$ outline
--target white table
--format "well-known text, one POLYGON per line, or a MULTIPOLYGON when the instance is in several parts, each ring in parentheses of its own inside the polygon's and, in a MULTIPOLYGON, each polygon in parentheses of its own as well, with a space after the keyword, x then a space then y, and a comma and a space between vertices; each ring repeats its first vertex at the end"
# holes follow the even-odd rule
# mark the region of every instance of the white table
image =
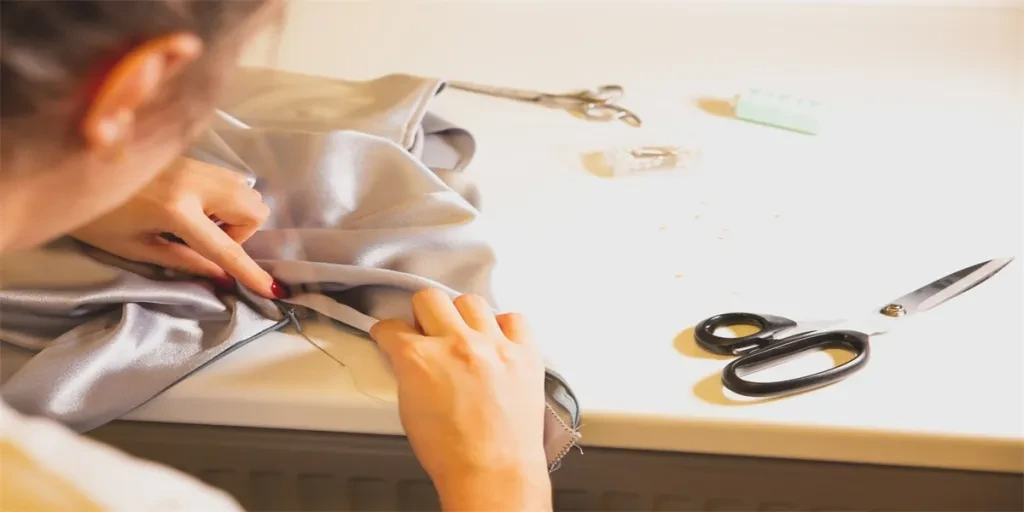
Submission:
MULTIPOLYGON (((586 122, 557 111, 454 91, 441 94, 434 111, 474 132, 480 148, 470 169, 477 175, 500 252, 499 291, 504 307, 528 314, 546 351, 578 394, 584 411, 582 445, 1021 473, 1024 462, 1024 354, 1022 339, 1021 259, 979 287, 875 340, 868 368, 838 385, 788 399, 754 403, 723 392, 718 378, 725 361, 697 350, 688 328, 710 314, 741 309, 804 318, 830 318, 865 312, 942 275, 986 258, 1020 255, 1024 92, 1024 10, 678 3, 673 2, 475 2, 295 2, 273 59, 262 44, 252 50, 246 63, 359 80, 395 71, 556 91, 613 82, 626 86, 625 104, 644 118, 644 128, 586 122), (729 96, 750 86, 818 98, 835 109, 823 133, 815 138, 710 114, 697 105, 698 98, 729 96), (580 155, 613 147, 645 144, 701 144, 705 162, 699 170, 612 179, 589 173, 580 155)), ((399 435, 393 378, 372 343, 319 323, 307 332, 348 367, 347 371, 292 334, 269 334, 181 383, 129 416, 135 420, 399 435)))

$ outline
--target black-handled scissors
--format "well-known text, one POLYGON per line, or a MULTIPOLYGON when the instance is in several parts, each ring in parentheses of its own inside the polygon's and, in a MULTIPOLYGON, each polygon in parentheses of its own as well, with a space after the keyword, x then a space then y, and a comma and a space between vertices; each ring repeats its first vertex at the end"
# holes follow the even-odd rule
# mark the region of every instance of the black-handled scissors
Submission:
POLYGON ((1014 258, 991 259, 962 269, 892 301, 861 319, 823 322, 797 322, 786 317, 740 312, 720 314, 701 321, 695 328, 695 340, 704 349, 715 354, 739 356, 725 367, 722 373, 722 383, 728 389, 740 395, 755 397, 770 397, 791 394, 825 386, 842 380, 863 368, 870 358, 870 337, 888 332, 894 320, 928 310, 963 293, 991 277, 1010 263, 1014 258), (820 372, 785 380, 762 382, 746 380, 746 376, 783 363, 811 349, 842 348, 855 354, 851 360, 820 372), (757 333, 731 338, 716 335, 716 330, 735 326, 747 326, 757 328, 757 333))

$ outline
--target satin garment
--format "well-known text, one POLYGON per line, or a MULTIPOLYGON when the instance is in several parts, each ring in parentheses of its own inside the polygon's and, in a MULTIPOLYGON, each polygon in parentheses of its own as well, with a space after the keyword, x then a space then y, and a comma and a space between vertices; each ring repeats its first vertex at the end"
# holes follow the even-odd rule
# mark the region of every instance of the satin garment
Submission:
MULTIPOLYGON (((412 318, 410 295, 425 286, 441 288, 454 297, 465 292, 481 295, 498 309, 491 288, 491 273, 496 260, 479 207, 479 197, 464 171, 476 148, 471 134, 427 112, 431 100, 444 89, 444 81, 394 74, 361 83, 259 69, 244 69, 231 85, 210 129, 192 145, 187 155, 246 174, 272 211, 271 217, 244 247, 257 262, 293 291, 291 299, 272 302, 239 287, 234 294, 215 294, 206 283, 153 266, 129 262, 69 239, 0 260, 0 392, 7 403, 24 414, 48 416, 82 432, 119 418, 208 363, 260 336, 320 314, 366 333, 379 318, 412 318)), ((579 405, 565 381, 549 367, 546 383, 545 449, 552 469, 578 439, 579 405)))

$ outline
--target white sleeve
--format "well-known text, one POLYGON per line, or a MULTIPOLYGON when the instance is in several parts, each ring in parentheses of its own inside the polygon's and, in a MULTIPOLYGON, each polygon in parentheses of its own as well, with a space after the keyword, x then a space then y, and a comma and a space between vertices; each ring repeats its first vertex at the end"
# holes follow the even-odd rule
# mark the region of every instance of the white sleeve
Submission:
MULTIPOLYGON (((5 453, 5 467, 3 479, 15 486, 13 491, 4 484, 3 501, 14 500, 22 504, 31 504, 37 498, 40 505, 54 496, 55 486, 65 487, 68 492, 91 503, 92 507, 99 510, 134 512, 143 511, 164 512, 179 511, 240 512, 241 508, 227 493, 209 487, 192 477, 154 463, 134 458, 111 447, 78 435, 53 421, 21 416, 0 400, 0 445, 5 453), (33 486, 17 485, 14 481, 47 483, 36 498, 31 495, 33 486), (14 463, 15 458, 24 462, 14 463)), ((8 504, 0 504, 0 509, 5 509, 8 504)))

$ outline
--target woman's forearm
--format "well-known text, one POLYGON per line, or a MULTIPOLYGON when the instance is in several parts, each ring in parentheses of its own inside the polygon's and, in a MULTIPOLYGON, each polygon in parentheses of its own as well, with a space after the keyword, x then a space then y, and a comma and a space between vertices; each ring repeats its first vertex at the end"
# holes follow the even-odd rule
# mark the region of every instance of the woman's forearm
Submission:
POLYGON ((552 510, 552 493, 550 479, 546 468, 542 467, 511 471, 480 471, 456 476, 436 483, 443 509, 449 511, 461 511, 544 512, 552 510))

